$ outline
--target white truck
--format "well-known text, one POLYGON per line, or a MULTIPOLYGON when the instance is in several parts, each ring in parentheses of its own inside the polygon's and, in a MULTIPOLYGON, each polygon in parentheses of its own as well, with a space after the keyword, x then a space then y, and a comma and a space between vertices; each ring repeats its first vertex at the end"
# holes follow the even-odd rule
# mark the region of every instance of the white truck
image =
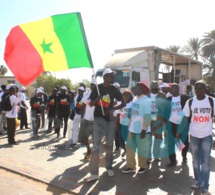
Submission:
POLYGON ((115 82, 119 82, 122 91, 127 88, 131 89, 136 83, 144 80, 147 81, 148 85, 154 80, 157 80, 161 83, 171 83, 175 82, 180 84, 184 88, 185 84, 192 83, 202 78, 202 63, 198 61, 189 58, 154 46, 150 46, 146 47, 134 48, 127 49, 115 50, 114 54, 111 57, 107 62, 103 69, 97 70, 96 75, 97 82, 99 83, 103 81, 102 74, 104 69, 109 68, 116 71, 115 82))

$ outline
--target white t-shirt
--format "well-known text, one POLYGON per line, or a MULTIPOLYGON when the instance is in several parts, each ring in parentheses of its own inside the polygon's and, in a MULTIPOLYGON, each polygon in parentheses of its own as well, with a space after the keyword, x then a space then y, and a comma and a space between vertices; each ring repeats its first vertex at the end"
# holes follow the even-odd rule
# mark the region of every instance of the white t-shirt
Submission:
POLYGON ((176 97, 172 97, 171 104, 171 114, 169 120, 170 121, 173 123, 178 124, 180 124, 184 114, 183 113, 181 105, 181 100, 180 95, 176 97))
POLYGON ((86 91, 88 92, 85 92, 83 97, 82 100, 83 103, 86 104, 86 108, 85 113, 83 118, 90 121, 94 121, 94 114, 95 106, 90 107, 90 101, 89 96, 90 98, 91 91, 86 91))
POLYGON ((10 111, 6 111, 6 117, 11 118, 16 118, 17 116, 17 105, 19 102, 19 101, 15 95, 11 95, 10 98, 10 102, 12 106, 12 110, 10 111))
POLYGON ((22 100, 25 104, 26 102, 26 97, 24 93, 22 92, 21 91, 18 95, 19 103, 20 103, 20 107, 25 108, 27 108, 21 104, 22 100))
POLYGON ((0 93, 0 103, 2 101, 2 97, 4 93, 4 91, 3 91, 1 92, 0 93))
MULTIPOLYGON (((194 136, 192 137, 202 138, 212 135, 212 119, 211 115, 212 109, 207 95, 204 100, 198 100, 195 95, 195 97, 193 99, 191 107, 192 115, 192 116, 189 128, 190 132, 190 135, 194 136)), ((187 101, 183 110, 184 113, 186 117, 189 117, 190 115, 189 101, 187 101)), ((214 103, 214 116, 215 114, 215 100, 213 97, 214 103)))

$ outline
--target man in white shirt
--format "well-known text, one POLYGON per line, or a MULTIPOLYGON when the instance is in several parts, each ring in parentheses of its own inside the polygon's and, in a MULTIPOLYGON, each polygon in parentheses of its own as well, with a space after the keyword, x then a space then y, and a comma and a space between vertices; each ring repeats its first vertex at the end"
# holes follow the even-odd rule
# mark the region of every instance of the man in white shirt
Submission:
POLYGON ((194 87, 196 96, 190 100, 186 102, 186 104, 183 110, 186 117, 190 117, 190 123, 189 127, 190 137, 190 145, 193 162, 194 176, 195 182, 190 186, 193 188, 197 188, 201 187, 202 194, 207 195, 212 194, 208 192, 209 185, 210 169, 210 156, 212 145, 212 136, 213 118, 215 114, 215 99, 206 95, 206 83, 201 80, 196 82, 194 87), (193 101, 190 104, 189 101, 193 101))
POLYGON ((81 109, 81 118, 80 131, 78 136, 79 142, 85 146, 86 146, 87 150, 87 152, 85 156, 84 161, 88 162, 90 159, 91 153, 91 149, 89 141, 89 136, 92 136, 93 134, 93 130, 94 114, 95 106, 90 107, 90 100, 89 98, 91 94, 91 91, 95 86, 96 84, 94 80, 92 80, 90 84, 90 86, 91 90, 89 91, 85 92, 83 97, 82 100, 83 103, 81 109))
POLYGON ((27 121, 27 115, 26 111, 28 108, 26 104, 26 99, 25 92, 26 88, 25 87, 21 87, 20 92, 18 97, 20 105, 20 130, 22 130, 25 125, 25 129, 29 129, 27 121))
POLYGON ((16 91, 15 87, 14 86, 10 86, 9 91, 10 101, 12 108, 10 111, 6 111, 7 127, 8 143, 12 145, 16 145, 18 144, 15 140, 15 132, 16 126, 17 110, 17 105, 19 105, 19 101, 15 95, 16 91))

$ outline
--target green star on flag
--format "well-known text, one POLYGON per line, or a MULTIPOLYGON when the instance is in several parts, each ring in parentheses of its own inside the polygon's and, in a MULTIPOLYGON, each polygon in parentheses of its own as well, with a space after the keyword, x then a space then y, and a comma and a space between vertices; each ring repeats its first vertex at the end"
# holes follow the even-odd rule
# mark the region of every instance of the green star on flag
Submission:
POLYGON ((51 46, 53 42, 49 43, 45 43, 45 39, 43 39, 43 42, 44 43, 40 44, 43 49, 44 54, 45 53, 48 52, 52 53, 54 52, 50 49, 50 45, 51 46))

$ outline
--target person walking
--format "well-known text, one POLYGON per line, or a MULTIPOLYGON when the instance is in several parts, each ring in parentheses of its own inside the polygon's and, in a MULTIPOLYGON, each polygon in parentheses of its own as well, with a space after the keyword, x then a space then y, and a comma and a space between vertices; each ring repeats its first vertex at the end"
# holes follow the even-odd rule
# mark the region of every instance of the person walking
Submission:
POLYGON ((124 150, 121 155, 121 157, 124 157, 126 154, 126 145, 125 145, 127 141, 128 134, 128 130, 130 121, 130 119, 129 115, 132 104, 133 97, 133 93, 130 90, 126 89, 123 93, 123 97, 124 97, 126 104, 126 106, 121 109, 120 108, 119 115, 116 116, 120 118, 116 120, 120 122, 118 123, 117 124, 117 128, 119 137, 119 143, 120 147, 124 150))
POLYGON ((12 145, 16 145, 19 143, 15 141, 15 134, 16 126, 17 110, 17 105, 19 105, 19 101, 15 95, 16 94, 16 90, 14 86, 12 85, 10 85, 9 89, 8 87, 9 93, 9 97, 10 103, 12 107, 13 108, 9 111, 6 111, 7 128, 8 142, 8 143, 12 145))
MULTIPOLYGON (((173 83, 171 87, 171 91, 172 97, 166 98, 169 100, 165 103, 167 103, 166 112, 168 114, 167 119, 167 125, 166 125, 168 136, 168 150, 169 158, 170 162, 167 164, 167 168, 169 167, 176 166, 177 162, 175 148, 176 135, 180 128, 181 122, 183 117, 183 113, 182 111, 186 102, 186 101, 191 98, 187 95, 183 94, 179 94, 179 86, 177 83, 173 83)), ((182 158, 183 158, 182 162, 186 162, 187 161, 187 157, 186 157, 188 150, 189 146, 188 137, 188 126, 184 131, 180 138, 185 145, 185 146, 182 150, 182 158)))
POLYGON ((25 129, 29 129, 28 125, 27 116, 27 112, 26 112, 28 108, 28 107, 26 103, 26 99, 25 92, 26 88, 22 86, 20 90, 20 92, 18 96, 19 101, 20 105, 20 130, 23 130, 23 127, 25 127, 25 129))
POLYGON ((76 144, 77 146, 79 131, 79 127, 81 120, 81 111, 83 103, 82 101, 83 95, 85 90, 83 86, 80 86, 78 89, 78 94, 75 98, 74 100, 75 108, 75 115, 73 121, 73 125, 72 136, 71 145, 69 146, 74 147, 76 144))
POLYGON ((66 86, 62 86, 61 88, 61 92, 62 93, 58 94, 56 110, 57 119, 57 123, 56 132, 58 138, 60 135, 60 127, 62 123, 62 120, 64 120, 64 126, 63 137, 65 138, 66 136, 68 123, 68 119, 70 112, 71 100, 70 96, 65 92, 67 92, 67 88, 66 86))
POLYGON ((42 90, 39 88, 36 89, 36 93, 33 97, 32 96, 30 100, 31 112, 32 129, 32 134, 33 134, 32 138, 37 138, 39 137, 38 132, 38 131, 40 124, 41 107, 42 106, 40 106, 42 102, 41 98, 42 94, 42 90))
POLYGON ((56 119, 56 114, 57 98, 57 89, 55 88, 53 88, 52 93, 52 95, 50 95, 47 102, 46 109, 48 113, 48 131, 47 129, 46 133, 51 133, 53 126, 52 128, 53 121, 54 123, 54 124, 55 129, 57 124, 56 119))
POLYGON ((99 155, 101 148, 101 141, 104 134, 106 143, 105 148, 106 155, 105 160, 105 166, 107 170, 108 176, 114 176, 114 173, 112 165, 113 161, 113 148, 114 132, 113 111, 123 108, 126 104, 123 97, 121 92, 114 86, 112 85, 114 81, 114 76, 115 72, 108 68, 103 71, 103 78, 104 82, 98 85, 98 89, 97 91, 97 87, 94 87, 91 94, 89 99, 91 99, 90 106, 95 106, 94 117, 93 141, 92 153, 89 165, 90 169, 90 175, 87 179, 87 181, 98 180, 99 178, 99 155), (114 107, 114 99, 122 103, 119 105, 114 107), (99 95, 98 91, 101 93, 99 95))
POLYGON ((94 114, 95 106, 90 107, 90 100, 89 98, 91 94, 92 90, 95 86, 96 84, 95 80, 92 80, 90 84, 90 90, 85 93, 83 98, 82 101, 83 102, 81 110, 81 118, 80 131, 78 137, 79 142, 84 145, 87 149, 87 152, 84 158, 84 161, 87 162, 90 160, 91 152, 92 152, 91 149, 89 140, 89 136, 92 136, 93 138, 93 132, 94 114))
POLYGON ((127 173, 136 172, 136 163, 135 156, 136 150, 137 148, 138 161, 139 169, 137 173, 140 174, 144 173, 147 169, 147 161, 149 150, 149 136, 152 136, 151 135, 147 133, 148 127, 149 128, 151 117, 151 102, 150 98, 148 98, 147 94, 148 94, 150 90, 144 82, 138 82, 135 86, 134 91, 134 95, 136 95, 133 100, 132 103, 131 112, 130 116, 131 116, 129 128, 129 134, 127 139, 126 148, 126 164, 127 168, 123 169, 121 173, 127 173))
MULTIPOLYGON (((190 136, 190 147, 193 160, 194 181, 191 187, 195 189, 201 187, 202 195, 212 195, 208 190, 209 189, 210 169, 210 155, 212 147, 213 142, 212 135, 213 122, 213 118, 215 114, 215 99, 207 95, 206 94, 206 83, 202 80, 200 80, 195 83, 194 88, 196 96, 186 102, 185 106, 183 110, 185 116, 187 120, 190 118, 189 128, 190 136)), ((180 137, 180 131, 176 136, 180 137)))
POLYGON ((164 105, 166 98, 165 94, 163 92, 159 91, 158 81, 152 81, 150 87, 150 91, 151 91, 150 95, 151 103, 151 122, 150 126, 151 134, 154 138, 153 144, 150 148, 150 152, 154 155, 151 156, 150 154, 150 157, 153 157, 157 162, 161 160, 161 156, 160 151, 163 138, 163 134, 165 122, 165 109, 164 105))

